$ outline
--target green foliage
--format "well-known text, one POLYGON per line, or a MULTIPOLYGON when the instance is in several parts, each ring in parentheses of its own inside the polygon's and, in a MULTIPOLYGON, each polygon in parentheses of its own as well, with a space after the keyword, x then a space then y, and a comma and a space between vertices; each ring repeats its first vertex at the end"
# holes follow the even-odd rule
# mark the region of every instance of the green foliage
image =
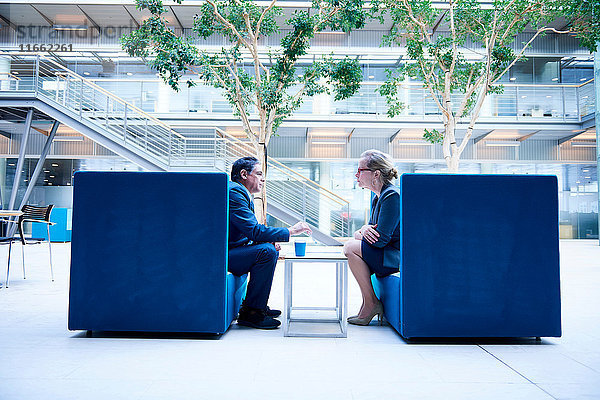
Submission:
MULTIPOLYGON (((122 47, 132 56, 144 58, 174 90, 179 90, 179 82, 191 73, 201 82, 221 89, 237 115, 245 116, 253 106, 258 110, 260 117, 272 121, 273 131, 301 105, 303 97, 332 92, 336 100, 347 99, 359 89, 362 78, 359 61, 346 58, 340 60, 333 57, 325 57, 310 64, 299 76, 297 72, 297 64, 302 57, 307 55, 311 40, 317 32, 329 29, 347 32, 364 26, 366 14, 363 8, 363 0, 331 0, 315 1, 313 5, 317 12, 296 11, 287 22, 291 30, 281 41, 281 50, 269 52, 270 63, 263 63, 257 53, 258 39, 280 31, 275 19, 283 14, 280 7, 268 8, 256 5, 252 0, 210 0, 203 3, 194 19, 193 31, 198 38, 205 39, 217 34, 224 36, 231 44, 217 53, 209 53, 196 47, 191 38, 179 37, 167 25, 166 19, 162 15, 167 11, 160 0, 136 0, 137 9, 150 11, 152 15, 135 31, 121 39, 122 47)), ((194 86, 196 81, 187 79, 188 87, 194 86)))
MULTIPOLYGON (((406 47, 406 57, 398 68, 388 71, 388 79, 377 91, 386 98, 390 118, 399 115, 408 105, 401 101, 398 89, 410 78, 423 83, 425 97, 433 98, 447 121, 471 115, 476 106, 490 93, 502 93, 504 87, 496 82, 505 74, 514 63, 525 59, 521 51, 514 51, 514 40, 525 28, 543 31, 543 35, 552 22, 563 16, 566 18, 572 31, 577 31, 582 44, 592 51, 600 39, 600 0, 493 0, 484 4, 478 0, 451 0, 444 2, 450 9, 435 9, 429 0, 374 0, 371 15, 383 22, 385 17, 392 21, 393 27, 383 40, 383 45, 398 45, 406 47), (459 93, 463 94, 462 100, 457 101, 459 93), (476 50, 478 44, 482 50, 476 50)), ((433 143, 439 143, 449 132, 426 131, 425 139, 433 143)))
POLYGON ((598 51, 597 46, 600 41, 600 0, 563 0, 564 3, 562 8, 566 19, 580 41, 581 45, 585 47, 591 52, 598 51))
POLYGON ((428 130, 429 129, 424 129, 424 133, 423 138, 427 141, 434 144, 441 144, 443 141, 444 135, 441 133, 436 129, 428 130))

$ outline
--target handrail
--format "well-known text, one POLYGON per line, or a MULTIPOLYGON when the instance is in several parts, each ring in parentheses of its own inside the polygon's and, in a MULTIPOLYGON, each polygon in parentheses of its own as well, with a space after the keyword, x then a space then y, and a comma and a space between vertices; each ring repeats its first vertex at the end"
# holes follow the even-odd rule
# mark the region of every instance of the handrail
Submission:
MULTIPOLYGON (((594 81, 594 78, 587 81, 580 84, 565 84, 561 83, 553 84, 536 84, 514 83, 495 83, 491 86, 520 87, 537 87, 560 88, 578 88, 588 84, 594 81)), ((400 82, 396 84, 399 86, 419 86, 423 87, 423 83, 419 82, 400 82)), ((361 85, 381 86, 383 82, 362 82, 361 85)))
MULTIPOLYGON (((497 83, 491 85, 493 86, 497 86, 501 85, 507 87, 538 87, 561 88, 578 88, 593 82, 594 78, 593 78, 580 84, 569 84, 565 83, 549 84, 536 84, 514 83, 497 83)), ((131 79, 109 78, 85 78, 89 81, 96 82, 160 82, 162 79, 154 78, 139 78, 131 79)), ((385 82, 379 81, 361 82, 361 86, 380 86, 385 82)), ((423 86, 423 84, 419 82, 399 82, 398 86, 423 86)))
POLYGON ((6 75, 11 78, 13 78, 17 80, 21 80, 22 79, 17 76, 9 72, 0 72, 0 75, 6 75))
MULTIPOLYGON (((327 193, 338 199, 331 199, 337 201, 341 203, 349 203, 347 200, 336 194, 332 192, 328 189, 313 181, 307 178, 290 168, 286 166, 280 162, 268 156, 268 161, 274 163, 279 167, 287 171, 289 176, 294 176, 301 178, 302 181, 306 181, 312 185, 317 187, 323 190, 327 193)), ((248 145, 239 139, 233 136, 228 133, 217 127, 216 126, 216 131, 234 141, 238 142, 246 147, 248 145)))
MULTIPOLYGON (((39 57, 45 61, 53 64, 61 69, 65 73, 83 81, 117 102, 136 111, 145 117, 162 126, 182 139, 185 139, 185 137, 172 129, 170 126, 142 110, 134 105, 129 103, 86 78, 72 71, 51 59, 48 58, 38 53, 20 53, 17 55, 34 56, 39 57)), ((0 56, 10 56, 15 54, 0 52, 0 56)))

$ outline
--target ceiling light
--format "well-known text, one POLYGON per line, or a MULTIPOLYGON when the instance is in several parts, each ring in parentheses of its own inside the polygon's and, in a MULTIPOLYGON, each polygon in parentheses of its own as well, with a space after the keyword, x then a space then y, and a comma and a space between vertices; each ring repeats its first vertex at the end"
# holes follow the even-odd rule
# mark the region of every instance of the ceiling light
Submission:
POLYGON ((368 78, 370 79, 374 79, 374 75, 369 75, 368 78))
POLYGON ((587 169, 583 169, 582 172, 589 172, 589 170, 587 169))
POLYGON ((588 96, 583 96, 582 99, 588 99, 588 96))
POLYGON ((55 176, 54 175, 50 175, 49 178, 55 178, 55 176))
MULTIPOLYGON (((56 136, 54 139, 54 141, 82 141, 84 140, 83 136, 56 136)), ((54 164, 51 166, 59 166, 54 164)))
POLYGON ((55 30, 74 31, 79 31, 86 30, 89 28, 85 25, 53 25, 53 29, 55 30))
POLYGON ((547 95, 546 98, 551 98, 552 96, 551 95, 547 95))
POLYGON ((571 142, 571 146, 576 147, 596 147, 596 145, 595 143, 587 142, 571 142))
POLYGON ((317 145, 342 145, 346 144, 346 141, 344 140, 337 140, 319 141, 314 141, 313 139, 312 144, 317 145))
POLYGON ((342 31, 320 31, 322 32, 317 32, 317 34, 334 34, 343 35, 346 33, 342 31))
POLYGON ((11 166, 15 166, 15 164, 14 163, 10 163, 7 165, 11 166))
POLYGON ((486 146, 493 147, 516 147, 520 146, 520 142, 516 141, 486 141, 486 146))
POLYGON ((17 71, 13 71, 12 74, 17 75, 20 73, 17 71))
POLYGON ((44 179, 44 182, 48 182, 48 179, 44 179))
POLYGON ((514 81, 518 78, 515 77, 512 77, 508 80, 513 81, 514 81))
POLYGON ((406 140, 398 140, 396 143, 407 146, 430 146, 434 144, 432 143, 421 140, 408 141, 406 140))
POLYGON ((552 77, 552 81, 557 81, 560 79, 557 77, 553 78, 552 77))
POLYGON ((580 81, 584 81, 588 78, 580 78, 580 81))
POLYGON ((522 95, 521 98, 526 98, 527 96, 526 95, 522 95))
POLYGON ((127 76, 131 76, 134 75, 130 72, 127 72, 126 74, 127 76))
POLYGON ((88 75, 90 75, 90 73, 86 71, 82 73, 87 76, 88 75))
POLYGON ((51 166, 53 167, 57 167, 60 165, 56 163, 52 163, 51 166))

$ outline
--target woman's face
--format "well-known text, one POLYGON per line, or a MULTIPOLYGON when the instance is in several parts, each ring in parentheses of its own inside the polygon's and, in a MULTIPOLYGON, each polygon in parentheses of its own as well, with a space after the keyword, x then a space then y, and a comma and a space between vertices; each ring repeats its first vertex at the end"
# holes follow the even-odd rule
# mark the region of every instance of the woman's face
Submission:
POLYGON ((373 174, 374 172, 367 168, 367 160, 363 158, 359 162, 357 171, 355 175, 359 187, 363 188, 372 189, 373 174))

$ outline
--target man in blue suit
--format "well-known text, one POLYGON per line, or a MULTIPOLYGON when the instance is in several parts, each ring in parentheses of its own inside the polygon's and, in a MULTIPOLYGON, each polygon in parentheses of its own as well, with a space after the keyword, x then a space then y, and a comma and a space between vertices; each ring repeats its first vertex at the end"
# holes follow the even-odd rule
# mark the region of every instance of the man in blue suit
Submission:
POLYGON ((281 323, 274 318, 280 315, 282 311, 270 309, 267 305, 280 248, 275 242, 287 242, 291 236, 303 233, 313 233, 305 222, 299 222, 289 228, 280 228, 268 227, 258 223, 254 213, 253 194, 261 192, 265 179, 262 172, 260 163, 255 157, 244 157, 236 161, 232 167, 229 191, 229 254, 228 271, 235 275, 250 274, 246 297, 239 312, 238 324, 260 329, 273 329, 278 327, 281 323))

